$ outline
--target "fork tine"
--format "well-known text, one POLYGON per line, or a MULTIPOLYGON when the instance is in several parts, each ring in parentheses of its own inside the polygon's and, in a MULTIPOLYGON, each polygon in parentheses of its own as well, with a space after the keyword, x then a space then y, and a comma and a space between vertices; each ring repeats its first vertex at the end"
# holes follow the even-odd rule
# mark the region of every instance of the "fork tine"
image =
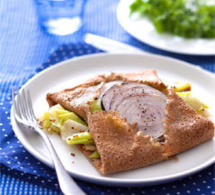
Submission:
POLYGON ((23 89, 21 94, 23 102, 22 101, 23 105, 23 106, 25 114, 27 120, 31 120, 32 122, 31 114, 29 108, 28 101, 28 97, 27 97, 25 89, 23 89))
POLYGON ((15 97, 14 87, 12 85, 12 99, 14 108, 14 112, 17 116, 18 111, 16 102, 15 97))
POLYGON ((21 122, 21 120, 22 122, 21 115, 18 102, 18 94, 17 96, 17 100, 15 97, 15 91, 13 86, 12 88, 12 93, 13 107, 14 114, 16 119, 21 122))
POLYGON ((12 88, 12 93, 14 109, 14 114, 16 119, 21 123, 26 124, 24 125, 29 125, 30 122, 35 122, 35 118, 33 121, 32 117, 31 112, 29 108, 28 98, 26 94, 24 89, 23 88, 20 92, 17 87, 17 96, 15 99, 15 94, 13 86, 12 88))
POLYGON ((26 113, 25 106, 23 105, 25 105, 23 97, 24 90, 23 92, 24 89, 21 90, 23 91, 19 91, 17 88, 17 101, 18 107, 17 105, 19 112, 20 110, 20 117, 23 118, 23 117, 26 118, 26 113))
POLYGON ((30 92, 31 91, 27 90, 27 99, 28 105, 29 115, 31 119, 31 120, 36 121, 36 117, 34 112, 32 103, 31 99, 30 92))

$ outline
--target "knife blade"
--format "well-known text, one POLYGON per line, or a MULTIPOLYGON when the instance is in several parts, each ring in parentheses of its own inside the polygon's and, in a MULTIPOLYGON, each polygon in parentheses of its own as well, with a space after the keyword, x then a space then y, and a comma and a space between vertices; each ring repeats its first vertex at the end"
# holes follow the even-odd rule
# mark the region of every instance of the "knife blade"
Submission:
POLYGON ((145 54, 150 54, 136 47, 128 45, 128 44, 123 43, 113 40, 103 37, 89 33, 87 33, 84 38, 85 42, 97 48, 110 53, 133 53, 138 54, 136 53, 145 54))

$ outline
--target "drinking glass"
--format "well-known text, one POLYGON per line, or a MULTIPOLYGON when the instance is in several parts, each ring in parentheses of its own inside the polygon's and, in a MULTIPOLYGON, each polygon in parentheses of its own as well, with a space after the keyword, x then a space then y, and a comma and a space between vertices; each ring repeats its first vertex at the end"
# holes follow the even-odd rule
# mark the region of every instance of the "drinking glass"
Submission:
POLYGON ((86 2, 86 0, 36 0, 38 16, 39 16, 39 21, 43 29, 47 32, 51 34, 58 35, 66 35, 71 34, 75 32, 80 29, 83 24, 83 20, 84 10, 86 2))

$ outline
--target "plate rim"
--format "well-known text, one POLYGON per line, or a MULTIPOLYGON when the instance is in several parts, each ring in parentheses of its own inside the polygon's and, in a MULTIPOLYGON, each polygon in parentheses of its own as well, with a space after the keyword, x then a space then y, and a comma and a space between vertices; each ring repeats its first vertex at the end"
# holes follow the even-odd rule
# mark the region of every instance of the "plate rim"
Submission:
MULTIPOLYGON (((119 16, 121 12, 121 9, 120 9, 124 2, 129 1, 127 0, 120 0, 117 6, 116 11, 116 16, 119 23, 121 27, 133 37, 139 41, 148 45, 157 49, 158 49, 169 52, 177 54, 187 55, 202 56, 211 56, 215 55, 215 50, 211 52, 203 53, 199 52, 185 51, 180 51, 168 48, 158 45, 156 45, 144 40, 144 41, 138 36, 135 35, 135 33, 133 33, 133 31, 125 27, 125 26, 121 20, 119 16)), ((177 37, 178 36, 172 35, 169 36, 175 37, 173 36, 177 37)), ((186 39, 182 37, 181 37, 179 38, 186 39)), ((215 41, 215 37, 213 40, 215 41)), ((201 39, 196 39, 199 40, 201 39)))
MULTIPOLYGON (((156 179, 145 179, 140 181, 140 179, 132 179, 132 182, 128 179, 123 181, 118 178, 110 178, 106 177, 105 179, 101 179, 96 176, 90 177, 85 175, 85 176, 78 174, 70 172, 71 175, 76 178, 79 179, 90 182, 99 184, 117 186, 148 186, 160 184, 165 183, 194 174, 209 166, 215 162, 215 157, 214 157, 202 164, 192 169, 185 171, 181 174, 176 175, 176 174, 168 176, 165 177, 161 176, 156 179)), ((147 56, 151 58, 162 58, 166 60, 183 64, 183 66, 188 67, 196 71, 199 71, 215 80, 215 74, 208 72, 208 71, 183 61, 176 59, 164 56, 155 55, 137 54, 119 53, 121 54, 103 53, 99 53, 97 54, 87 55, 76 57, 71 59, 65 60, 49 67, 36 74, 32 77, 23 85, 22 85, 21 89, 25 88, 42 74, 44 74, 52 69, 59 68, 57 67, 63 66, 67 63, 71 63, 74 61, 90 58, 95 58, 100 57, 102 58, 108 56, 120 56, 124 55, 137 56, 147 56)), ((17 123, 14 118, 13 109, 13 105, 11 108, 11 123, 14 131, 17 137, 26 149, 29 152, 36 158, 43 163, 52 168, 54 168, 53 164, 51 162, 50 164, 50 159, 41 157, 36 155, 37 151, 35 152, 31 146, 26 142, 22 140, 20 140, 20 136, 17 129, 16 130, 17 123)))

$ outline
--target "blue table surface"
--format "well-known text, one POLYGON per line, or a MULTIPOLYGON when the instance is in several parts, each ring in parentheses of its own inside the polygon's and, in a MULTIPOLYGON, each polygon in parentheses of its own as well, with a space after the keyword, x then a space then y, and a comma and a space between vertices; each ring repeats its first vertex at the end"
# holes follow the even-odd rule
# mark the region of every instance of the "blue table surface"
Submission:
MULTIPOLYGON (((4 195, 25 194, 45 194, 56 195, 61 194, 57 183, 56 176, 53 170, 37 160, 29 153, 25 149, 13 133, 10 123, 10 118, 11 96, 10 90, 12 85, 21 86, 31 77, 43 69, 65 59, 80 55, 77 50, 72 50, 77 43, 81 47, 86 48, 83 42, 83 37, 85 33, 91 33, 96 34, 133 45, 149 52, 179 59, 189 62, 194 66, 198 65, 211 72, 215 72, 215 60, 214 56, 197 56, 176 54, 160 50, 140 42, 128 34, 119 24, 116 17, 116 8, 119 0, 88 0, 86 6, 83 20, 84 24, 81 30, 72 35, 64 36, 55 36, 45 33, 40 26, 38 20, 35 3, 34 1, 10 0, 11 1, 2 0, 0 4, 0 87, 1 91, 0 96, 0 109, 1 113, 0 122, 1 143, 0 148, 1 175, 0 194, 4 195), (63 57, 60 52, 64 48, 69 55, 63 57), (54 54, 59 56, 54 61, 54 54)), ((140 187, 136 188, 132 187, 118 187, 104 186, 76 180, 82 189, 88 194, 117 194, 121 195, 154 194, 176 195, 185 194, 200 194, 202 195, 215 194, 215 189, 214 164, 207 168, 193 175, 180 180, 160 185, 148 187, 140 187)), ((94 48, 90 48, 91 53, 102 52, 94 48)))

